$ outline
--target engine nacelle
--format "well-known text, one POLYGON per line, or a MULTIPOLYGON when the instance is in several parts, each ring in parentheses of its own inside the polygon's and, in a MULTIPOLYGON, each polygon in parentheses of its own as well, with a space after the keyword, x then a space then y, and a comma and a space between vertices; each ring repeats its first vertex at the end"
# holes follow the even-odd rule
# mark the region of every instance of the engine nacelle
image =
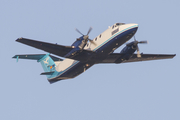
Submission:
POLYGON ((80 47, 78 48, 83 49, 87 43, 87 40, 84 39, 84 36, 79 37, 81 38, 77 38, 77 39, 71 46, 74 48, 80 47))

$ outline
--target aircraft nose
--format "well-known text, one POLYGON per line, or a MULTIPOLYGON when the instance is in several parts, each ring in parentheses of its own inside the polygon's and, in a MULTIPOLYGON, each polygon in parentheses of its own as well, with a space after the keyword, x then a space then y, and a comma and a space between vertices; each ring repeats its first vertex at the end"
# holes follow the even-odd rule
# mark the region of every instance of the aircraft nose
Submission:
POLYGON ((125 25, 125 29, 127 32, 126 37, 127 35, 126 39, 127 37, 127 41, 131 38, 132 38, 136 32, 138 28, 138 24, 132 23, 131 24, 127 24, 125 25))
POLYGON ((133 30, 134 35, 135 34, 139 26, 138 25, 138 24, 133 23, 131 24, 127 24, 127 28, 131 30, 133 30))
POLYGON ((125 28, 123 29, 128 30, 132 30, 136 32, 139 26, 137 26, 139 25, 135 23, 131 23, 129 24, 125 24, 124 26, 125 28))
POLYGON ((137 28, 140 26, 137 26, 139 25, 134 23, 129 25, 133 28, 139 29, 137 28))

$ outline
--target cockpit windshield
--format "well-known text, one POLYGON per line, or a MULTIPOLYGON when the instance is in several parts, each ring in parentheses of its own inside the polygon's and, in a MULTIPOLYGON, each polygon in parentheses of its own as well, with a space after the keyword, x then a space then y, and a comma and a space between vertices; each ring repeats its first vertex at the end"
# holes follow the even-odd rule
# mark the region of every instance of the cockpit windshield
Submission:
POLYGON ((125 25, 125 23, 116 23, 112 26, 112 30, 113 29, 116 27, 123 25, 125 25))
POLYGON ((117 26, 124 25, 126 23, 116 23, 117 26))

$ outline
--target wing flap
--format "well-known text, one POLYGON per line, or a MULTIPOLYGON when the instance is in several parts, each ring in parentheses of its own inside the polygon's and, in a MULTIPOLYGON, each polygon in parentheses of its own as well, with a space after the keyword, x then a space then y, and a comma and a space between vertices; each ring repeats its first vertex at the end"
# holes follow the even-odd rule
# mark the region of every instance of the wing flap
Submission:
POLYGON ((108 55, 108 57, 101 62, 104 63, 115 63, 115 61, 123 55, 125 54, 115 53, 111 53, 113 54, 108 55))

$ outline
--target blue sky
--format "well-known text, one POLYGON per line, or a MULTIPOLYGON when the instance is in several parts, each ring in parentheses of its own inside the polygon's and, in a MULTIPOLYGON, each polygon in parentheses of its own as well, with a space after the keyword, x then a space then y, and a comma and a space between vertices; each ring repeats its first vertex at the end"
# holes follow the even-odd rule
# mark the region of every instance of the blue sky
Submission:
MULTIPOLYGON (((0 119, 5 120, 36 120, 40 119, 47 120, 81 120, 108 120, 112 119, 131 120, 157 120, 161 119, 166 120, 180 120, 180 102, 179 89, 180 84, 179 69, 180 65, 179 48, 180 41, 179 32, 179 20, 180 2, 177 0, 153 0, 149 1, 137 0, 136 1, 130 0, 112 1, 96 0, 87 1, 85 0, 76 0, 78 1, 68 0, 64 1, 60 0, 33 0, 29 1, 17 0, 1 0, 0 3, 0 36, 1 72, 1 76, 0 93, 1 97, 0 108, 0 119), (80 35, 75 30, 77 27, 82 33, 86 34, 90 26, 94 28, 90 34, 90 38, 94 38, 116 22, 133 23, 140 24, 135 37, 139 40, 148 40, 150 44, 144 45, 139 45, 140 51, 144 53, 177 54, 177 56, 173 59, 134 63, 118 64, 103 64, 94 66, 84 73, 74 79, 61 81, 51 85, 47 81, 45 76, 39 76, 43 71, 40 64, 35 61, 25 60, 21 60, 17 63, 12 57, 16 54, 40 54, 46 52, 15 42, 18 37, 24 37, 37 40, 65 45, 71 45, 80 35)), ((120 52, 124 45, 115 51, 120 52)))

